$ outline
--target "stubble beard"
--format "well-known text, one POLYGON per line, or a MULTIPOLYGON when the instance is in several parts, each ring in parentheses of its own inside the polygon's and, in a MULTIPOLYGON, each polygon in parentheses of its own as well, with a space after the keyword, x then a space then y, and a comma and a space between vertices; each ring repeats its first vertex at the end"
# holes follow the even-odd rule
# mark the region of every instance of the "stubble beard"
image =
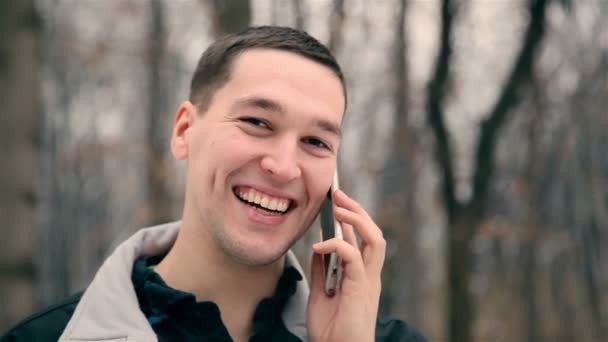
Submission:
POLYGON ((271 251, 267 248, 260 248, 260 246, 248 245, 246 240, 238 237, 238 229, 227 230, 225 223, 218 214, 218 211, 207 207, 204 211, 204 215, 208 218, 206 226, 208 227, 210 234, 216 245, 223 253, 239 263, 248 266, 260 267, 269 265, 274 263, 283 257, 286 253, 300 238, 309 228, 312 222, 304 222, 305 230, 303 226, 298 227, 298 232, 290 241, 284 242, 284 246, 271 246, 271 251))

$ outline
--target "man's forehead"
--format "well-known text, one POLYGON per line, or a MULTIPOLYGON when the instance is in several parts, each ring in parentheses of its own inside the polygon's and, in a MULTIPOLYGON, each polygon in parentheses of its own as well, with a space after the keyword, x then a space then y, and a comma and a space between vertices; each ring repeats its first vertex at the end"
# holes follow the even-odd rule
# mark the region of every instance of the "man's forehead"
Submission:
POLYGON ((289 109, 297 109, 317 117, 321 121, 325 121, 320 126, 340 136, 340 128, 345 108, 344 90, 341 81, 329 67, 293 52, 271 49, 254 48, 243 52, 233 61, 229 80, 227 85, 237 94, 229 101, 240 107, 255 108, 271 112, 284 113, 289 109))
MULTIPOLYGON (((341 97, 343 100, 344 112, 346 108, 346 86, 343 79, 337 75, 335 71, 328 66, 311 57, 305 55, 298 52, 275 48, 265 48, 254 47, 245 50, 239 53, 232 62, 231 71, 231 75, 238 73, 247 73, 253 70, 256 71, 262 70, 268 72, 274 70, 277 65, 277 60, 284 58, 294 58, 311 65, 316 69, 318 68, 340 84, 340 88, 342 92, 341 97), (259 68, 252 68, 256 63, 259 68)), ((292 70, 297 67, 293 66, 292 70)))
MULTIPOLYGON (((240 72, 257 71, 272 72, 282 65, 291 66, 295 64, 301 65, 306 64, 311 68, 322 70, 335 77, 339 82, 339 79, 329 67, 305 55, 292 51, 273 48, 260 48, 256 47, 242 51, 235 56, 232 62, 232 72, 236 71, 240 72), (253 65, 264 68, 258 69, 249 69, 253 65)), ((291 69, 295 67, 294 65, 291 69)))

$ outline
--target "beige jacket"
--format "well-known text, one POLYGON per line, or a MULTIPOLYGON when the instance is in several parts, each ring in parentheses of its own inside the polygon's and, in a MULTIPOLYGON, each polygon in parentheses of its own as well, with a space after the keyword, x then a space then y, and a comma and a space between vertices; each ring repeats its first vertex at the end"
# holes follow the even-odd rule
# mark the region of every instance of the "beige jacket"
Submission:
MULTIPOLYGON (((142 229, 118 246, 100 268, 91 284, 84 293, 59 341, 129 341, 144 342, 157 341, 156 336, 144 315, 140 310, 131 279, 133 263, 138 256, 145 255, 158 255, 167 252, 175 241, 180 225, 180 221, 163 225, 142 229)), ((296 292, 288 301, 282 316, 284 323, 288 330, 301 339, 306 341, 306 309, 309 292, 308 284, 305 279, 298 282, 296 292)), ((287 255, 286 264, 293 266, 302 274, 304 274, 294 254, 290 251, 287 255)))

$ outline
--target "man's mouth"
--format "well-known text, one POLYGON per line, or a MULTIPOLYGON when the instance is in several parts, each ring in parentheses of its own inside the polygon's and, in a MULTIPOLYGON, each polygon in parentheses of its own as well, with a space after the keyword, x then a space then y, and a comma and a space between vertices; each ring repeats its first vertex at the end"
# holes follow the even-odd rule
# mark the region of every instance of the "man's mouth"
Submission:
POLYGON ((269 215, 283 215, 285 214, 296 206, 295 201, 291 200, 291 199, 275 197, 264 193, 250 187, 235 187, 233 191, 235 195, 240 201, 253 207, 269 215))

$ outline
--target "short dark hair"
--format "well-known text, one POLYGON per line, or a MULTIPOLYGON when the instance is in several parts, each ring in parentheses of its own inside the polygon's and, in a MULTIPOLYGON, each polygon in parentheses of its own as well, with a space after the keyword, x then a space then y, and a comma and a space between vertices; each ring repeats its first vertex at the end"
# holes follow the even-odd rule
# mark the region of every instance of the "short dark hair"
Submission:
POLYGON ((343 74, 339 65, 327 47, 303 31, 287 27, 273 26, 259 26, 249 28, 235 34, 229 34, 216 41, 206 49, 199 60, 191 82, 189 100, 203 111, 208 109, 215 93, 230 80, 232 64, 236 56, 249 49, 258 48, 276 49, 296 53, 330 68, 339 79, 342 85, 346 105, 346 88, 343 74))

